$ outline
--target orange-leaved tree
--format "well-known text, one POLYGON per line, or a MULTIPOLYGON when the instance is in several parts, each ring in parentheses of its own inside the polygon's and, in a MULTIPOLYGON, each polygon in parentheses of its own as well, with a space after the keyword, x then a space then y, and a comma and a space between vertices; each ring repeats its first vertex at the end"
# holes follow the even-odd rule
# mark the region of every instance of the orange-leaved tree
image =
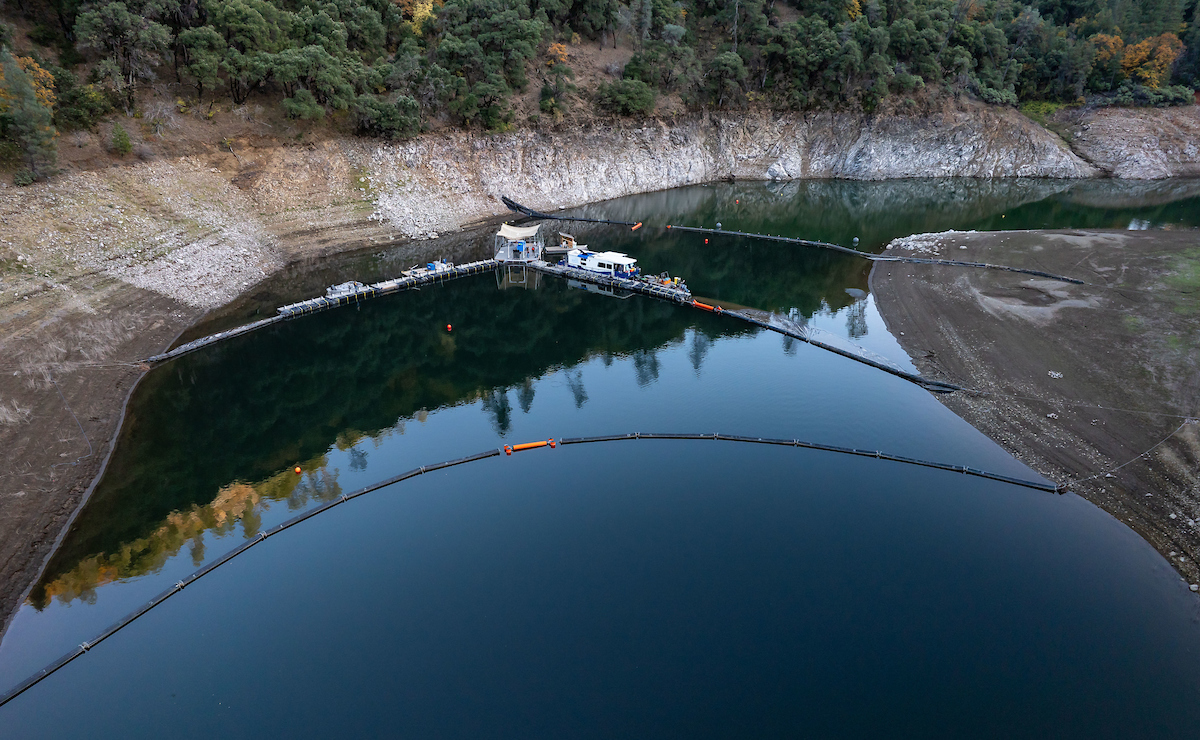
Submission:
POLYGON ((1146 39, 1136 44, 1126 47, 1121 64, 1125 75, 1135 82, 1151 88, 1158 88, 1166 81, 1172 66, 1184 50, 1184 45, 1174 33, 1165 33, 1158 36, 1146 39))
MULTIPOLYGON (((13 60, 24 73, 33 89, 35 98, 39 104, 52 110, 57 101, 54 84, 54 77, 52 73, 38 65, 31 57, 19 57, 13 56, 13 60)), ((0 112, 6 111, 14 97, 13 93, 9 90, 9 86, 5 84, 4 67, 0 64, 0 112)))

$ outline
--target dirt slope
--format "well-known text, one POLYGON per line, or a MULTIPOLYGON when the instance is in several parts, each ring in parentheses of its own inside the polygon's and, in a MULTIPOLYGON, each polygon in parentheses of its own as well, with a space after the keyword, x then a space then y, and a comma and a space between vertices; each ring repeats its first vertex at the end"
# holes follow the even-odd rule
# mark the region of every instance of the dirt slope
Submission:
POLYGON ((923 373, 963 385, 975 391, 939 396, 942 402, 1030 466, 1126 522, 1160 550, 1193 585, 1200 581, 1194 558, 1200 557, 1200 334, 1200 252, 1195 231, 950 233, 896 240, 886 254, 915 254, 1026 267, 1085 280, 1082 286, 1007 272, 939 266, 878 263, 872 271, 871 285, 885 322, 923 373))

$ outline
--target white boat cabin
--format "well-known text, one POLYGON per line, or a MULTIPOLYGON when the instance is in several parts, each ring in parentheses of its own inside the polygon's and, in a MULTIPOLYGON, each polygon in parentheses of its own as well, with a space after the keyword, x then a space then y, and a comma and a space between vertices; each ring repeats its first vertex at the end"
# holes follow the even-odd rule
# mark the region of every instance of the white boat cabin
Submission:
POLYGON ((619 252, 592 252, 584 248, 576 248, 567 252, 567 266, 617 277, 632 277, 638 274, 639 270, 635 259, 619 252))

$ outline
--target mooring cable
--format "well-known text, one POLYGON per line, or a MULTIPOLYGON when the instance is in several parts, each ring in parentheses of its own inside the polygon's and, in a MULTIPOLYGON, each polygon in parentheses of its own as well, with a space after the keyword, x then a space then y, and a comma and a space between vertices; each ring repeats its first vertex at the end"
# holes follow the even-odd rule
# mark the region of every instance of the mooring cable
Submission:
POLYGON ((186 576, 99 634, 29 678, 0 698, 2 707, 153 609, 200 578, 270 537, 350 500, 423 474, 502 455, 510 456, 515 452, 569 445, 631 440, 713 440, 792 447, 857 456, 953 472, 1048 492, 1061 493, 1067 491, 1064 484, 1026 480, 969 467, 942 463, 886 453, 881 451, 851 448, 808 442, 796 439, 770 438, 723 434, 653 433, 631 433, 624 434, 541 440, 529 443, 508 445, 461 458, 415 468, 406 472, 336 497, 257 534, 237 547, 186 576))

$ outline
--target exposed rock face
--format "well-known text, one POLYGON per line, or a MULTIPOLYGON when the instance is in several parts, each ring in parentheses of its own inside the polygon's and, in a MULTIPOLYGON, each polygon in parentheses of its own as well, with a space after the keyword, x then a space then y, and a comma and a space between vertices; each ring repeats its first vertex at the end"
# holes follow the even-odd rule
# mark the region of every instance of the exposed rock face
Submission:
POLYGON ((1076 124, 1073 146, 1082 156, 1115 177, 1131 179, 1160 179, 1174 177, 1200 176, 1200 105, 1159 109, 1135 109, 1107 108, 1084 114, 1076 124))
MULTIPOLYGON (((671 120, 599 121, 554 131, 524 130, 494 135, 458 131, 428 135, 393 144, 361 139, 333 139, 302 146, 239 144, 240 156, 224 150, 134 166, 67 174, 52 181, 0 193, 0 214, 12 235, 5 245, 35 262, 52 262, 58 276, 99 272, 195 306, 209 308, 232 299, 267 272, 289 262, 406 238, 429 238, 507 212, 499 199, 502 194, 542 211, 728 178, 788 181, 823 178, 882 180, 915 177, 968 177, 984 188, 989 179, 1005 177, 1078 178, 1103 176, 1105 172, 1080 158, 1058 137, 1014 110, 963 102, 921 116, 757 113, 686 116, 671 120)), ((1079 120, 1078 151, 1119 177, 1161 177, 1174 174, 1200 174, 1200 119, 1195 106, 1162 110, 1101 110, 1079 120)), ((1030 182, 1030 193, 1062 190, 1063 181, 1030 182)), ((17 284, 0 294, 0 306, 28 292, 17 284)), ((26 276, 29 290, 40 289, 36 271, 26 276)), ((938 207, 932 203, 904 203, 907 208, 938 207)))
POLYGON ((483 216, 502 212, 498 197, 505 194, 532 207, 544 210, 726 178, 782 180, 836 178, 881 180, 914 177, 1094 177, 1101 173, 1074 154, 1060 139, 1013 110, 970 106, 921 117, 868 117, 845 114, 753 114, 734 117, 700 116, 640 124, 597 125, 555 133, 524 131, 488 137, 453 134, 374 148, 362 165, 378 195, 375 217, 412 237, 459 226, 466 212, 483 216))

